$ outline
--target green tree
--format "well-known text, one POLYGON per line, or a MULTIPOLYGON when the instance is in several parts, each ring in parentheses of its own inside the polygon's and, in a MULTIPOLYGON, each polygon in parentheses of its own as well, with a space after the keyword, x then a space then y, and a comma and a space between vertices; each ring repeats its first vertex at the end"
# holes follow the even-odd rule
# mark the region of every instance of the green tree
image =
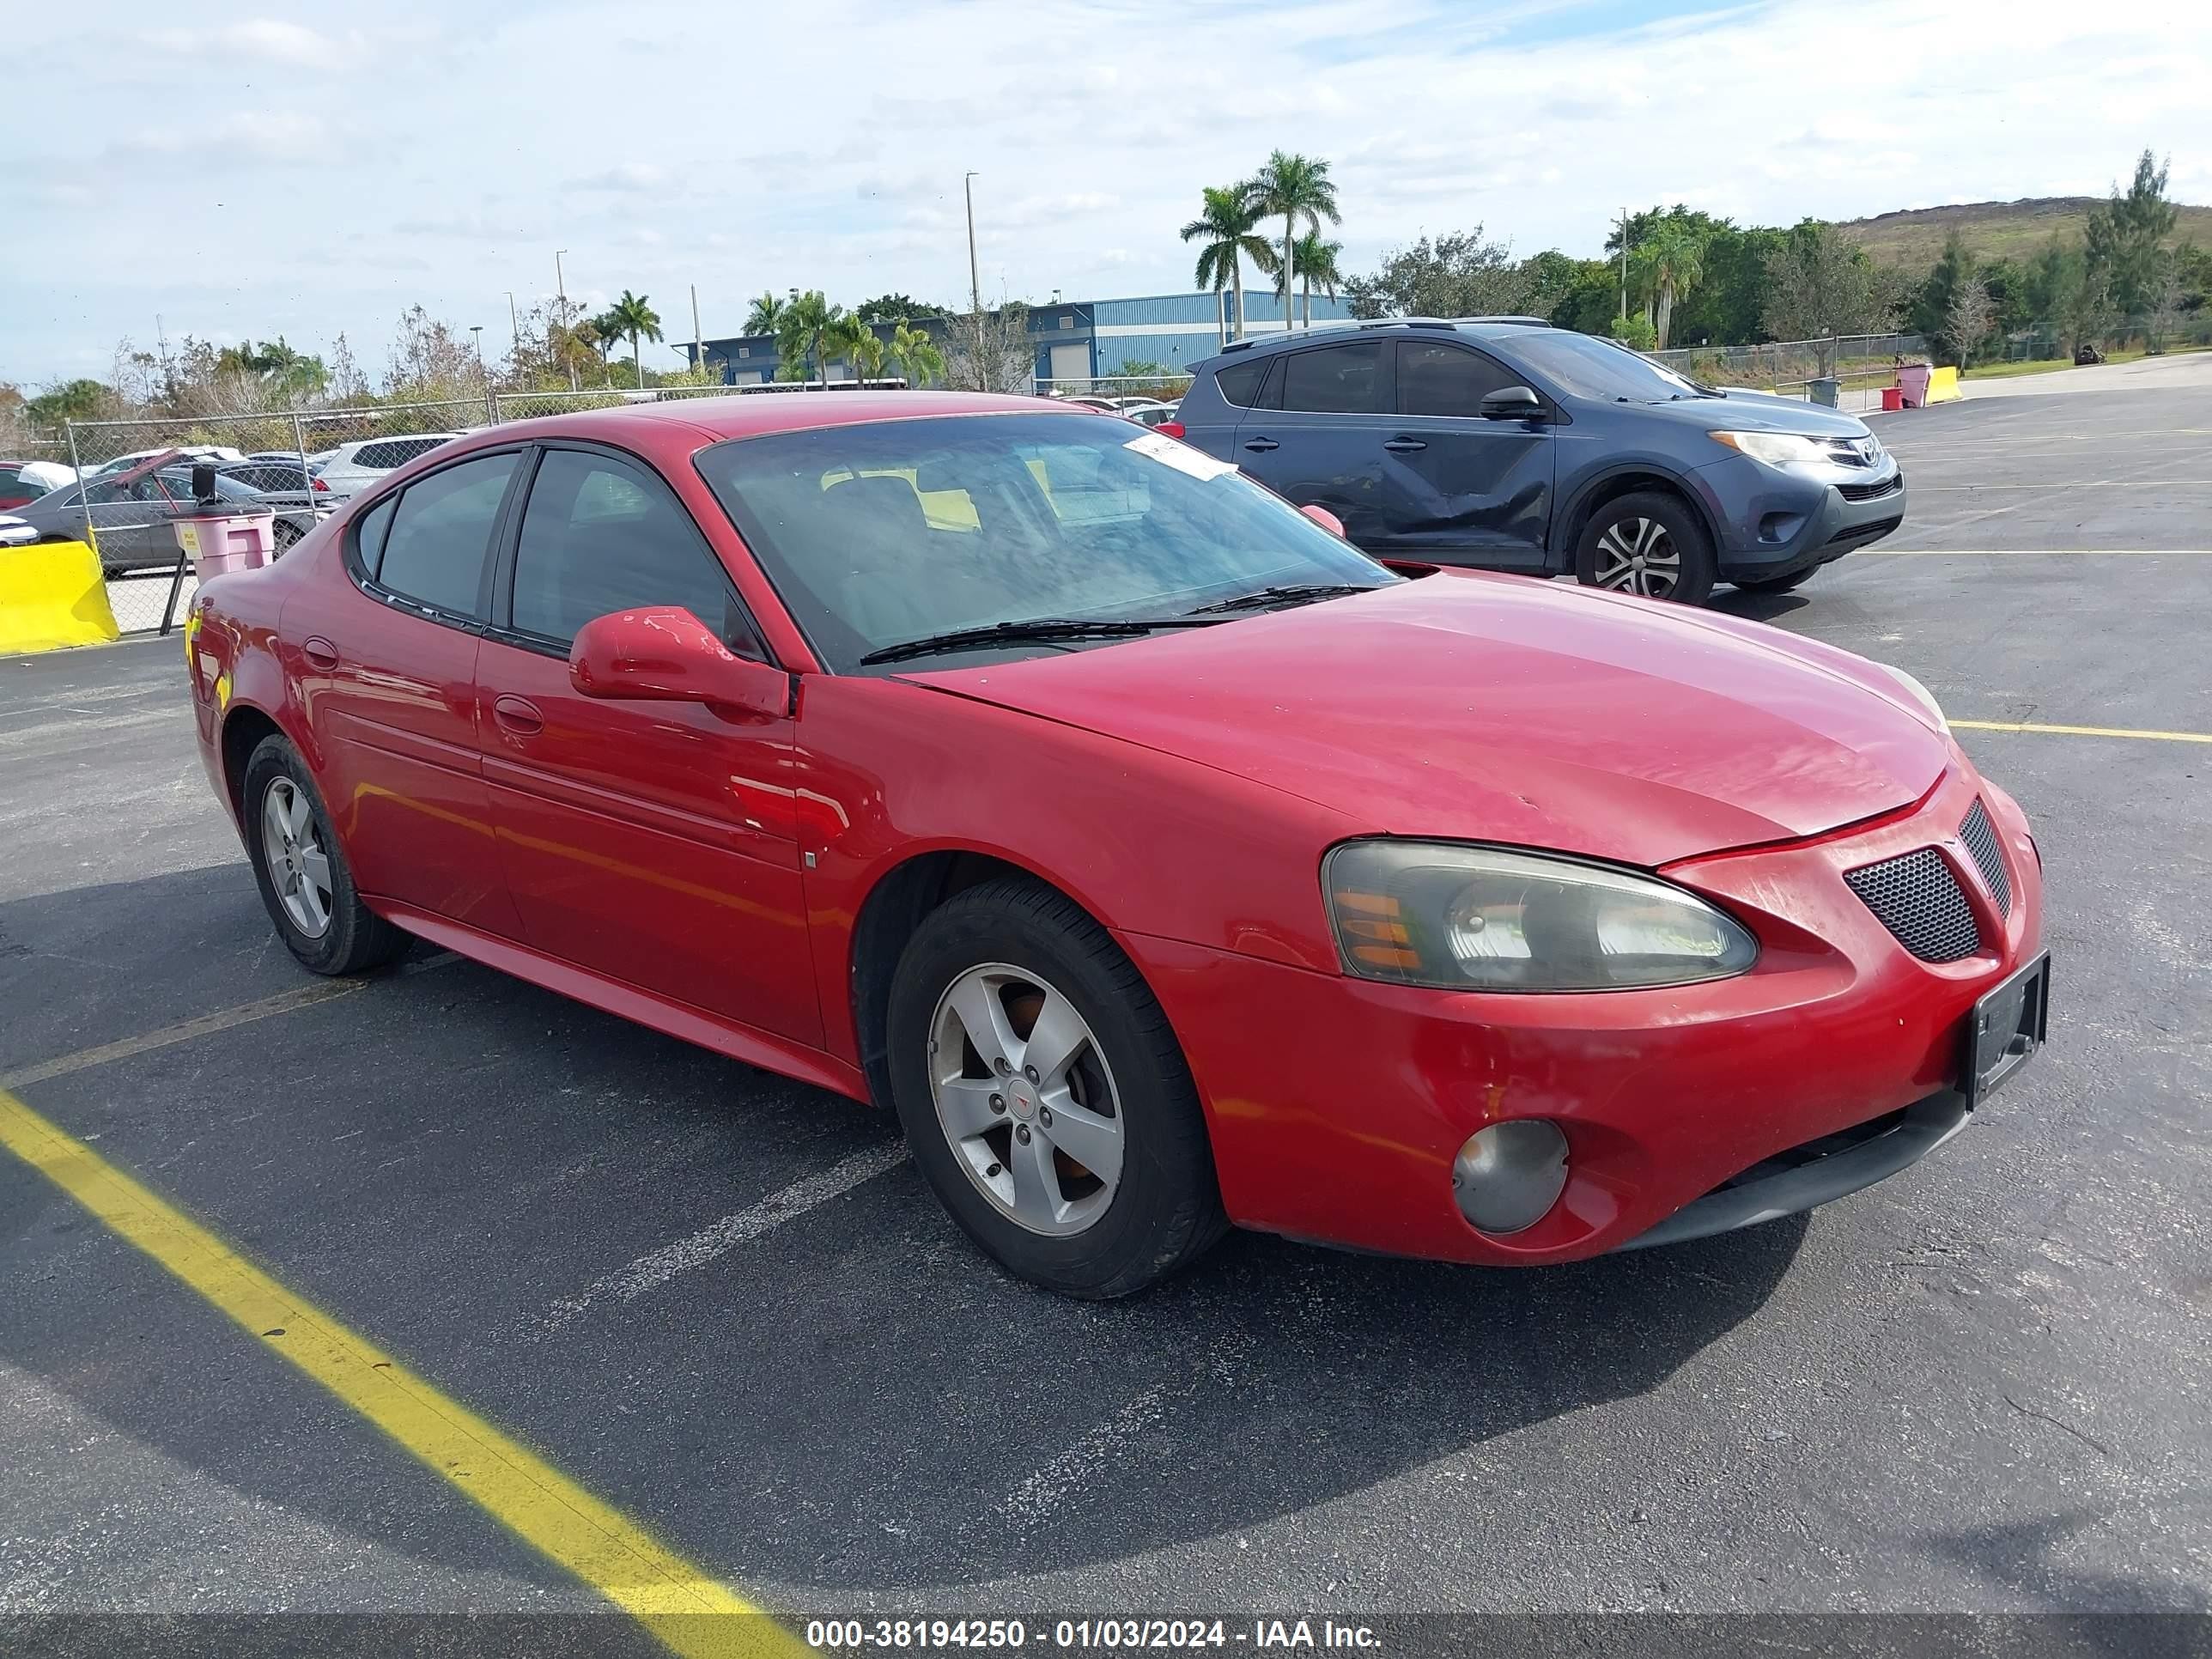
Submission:
POLYGON ((1610 337, 1632 349, 1639 351, 1650 351, 1657 349, 1657 337, 1650 319, 1640 312, 1633 312, 1626 317, 1615 317, 1607 326, 1607 332, 1610 337))
POLYGON ((1507 244, 1484 240, 1484 228, 1479 223, 1468 232, 1422 237, 1410 247, 1392 250, 1375 274, 1349 277, 1343 284, 1353 316, 1366 319, 1409 315, 1443 317, 1514 313, 1525 308, 1533 280, 1524 267, 1513 264, 1507 244))
POLYGON ((1959 231, 1954 228, 1947 238, 1942 254, 1913 295, 1908 318, 1912 330, 1930 339, 1941 354, 1956 359, 1960 348, 1950 331, 1954 303, 1960 289, 1976 277, 1976 263, 1959 231))
POLYGON ((776 343, 781 361, 779 378, 801 379, 824 378, 825 350, 832 348, 848 317, 843 307, 829 302, 823 290, 809 290, 786 302, 780 314, 776 343), (786 375, 783 368, 795 366, 799 372, 786 375))
MULTIPOLYGON (((1337 194, 1328 161, 1277 150, 1243 189, 1247 203, 1259 217, 1281 216, 1284 227, 1280 259, 1285 269, 1294 266, 1297 226, 1303 220, 1309 231, 1318 234, 1323 218, 1332 224, 1340 223, 1337 194)), ((1285 326, 1286 332, 1292 325, 1286 297, 1285 326)))
POLYGON ((87 421, 99 419, 110 411, 115 398, 108 386, 94 379, 79 379, 50 386, 44 392, 26 401, 23 412, 33 423, 44 427, 56 427, 66 421, 87 421))
POLYGON ((1662 221, 1644 240, 1636 246, 1631 254, 1632 273, 1640 268, 1651 297, 1655 331, 1659 349, 1664 349, 1668 343, 1674 309, 1680 298, 1695 288, 1703 276, 1705 234, 1698 229, 1676 220, 1662 221))
MULTIPOLYGON (((1317 286, 1326 299, 1335 299, 1341 277, 1339 263, 1343 244, 1323 240, 1317 231, 1310 231, 1293 245, 1292 271, 1302 290, 1303 326, 1311 327, 1311 298, 1317 286)), ((1287 282, 1282 283, 1287 315, 1290 301, 1287 282)))
POLYGON ((1200 242, 1194 273, 1195 286, 1218 294, 1225 286, 1232 289, 1237 322, 1233 337, 1243 337, 1245 319, 1242 264, 1249 258, 1263 274, 1274 271, 1279 264, 1277 256, 1264 239, 1255 233, 1258 217, 1243 187, 1207 187, 1202 190, 1202 215, 1184 226, 1180 234, 1182 240, 1200 242))
POLYGON ((855 314, 848 315, 833 334, 832 351, 852 365, 856 381, 880 378, 887 355, 886 347, 870 325, 855 314))
POLYGON ((786 303, 771 291, 764 292, 751 301, 743 330, 745 336, 771 336, 780 333, 782 314, 786 303))
POLYGON ((897 322, 887 346, 888 354, 910 386, 917 386, 945 378, 946 368, 943 354, 927 332, 903 320, 897 322))
POLYGON ((605 314, 606 319, 614 325, 617 334, 626 336, 631 343, 639 389, 646 386, 641 341, 647 338, 659 343, 663 338, 660 318, 649 306, 647 296, 634 295, 626 289, 605 314))
POLYGON ((2106 272, 2112 301, 2125 317, 2134 318, 2148 309, 2159 278, 2163 245, 2176 223, 2179 210, 2166 197, 2169 170, 2147 149, 2139 157, 2130 186, 2124 195, 2115 184, 2108 201, 2092 210, 2085 228, 2085 250, 2088 267, 2106 272))
POLYGON ((1968 367, 1972 353, 1990 333, 1997 311, 1985 279, 1972 274, 1959 283, 1954 292, 1945 326, 1956 351, 1961 373, 1968 367))
POLYGON ((1765 259, 1765 293, 1757 326, 1767 339, 1804 340, 1837 335, 1886 332, 1895 325, 1896 313, 1886 277, 1872 265, 1863 250, 1828 224, 1808 219, 1784 236, 1765 259))
POLYGON ((924 305, 902 293, 888 293, 863 302, 854 309, 854 315, 861 322, 890 324, 914 318, 939 314, 940 308, 924 305))

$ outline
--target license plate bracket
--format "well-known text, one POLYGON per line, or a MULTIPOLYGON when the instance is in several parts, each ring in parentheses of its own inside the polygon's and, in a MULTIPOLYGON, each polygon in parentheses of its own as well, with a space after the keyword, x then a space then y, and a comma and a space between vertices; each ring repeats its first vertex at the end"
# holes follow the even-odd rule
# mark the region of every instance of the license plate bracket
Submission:
POLYGON ((1977 1107, 2023 1066, 2044 1043, 2047 1030, 2051 957, 2046 951, 1978 1000, 1965 1024, 1960 1091, 1970 1110, 1977 1107))

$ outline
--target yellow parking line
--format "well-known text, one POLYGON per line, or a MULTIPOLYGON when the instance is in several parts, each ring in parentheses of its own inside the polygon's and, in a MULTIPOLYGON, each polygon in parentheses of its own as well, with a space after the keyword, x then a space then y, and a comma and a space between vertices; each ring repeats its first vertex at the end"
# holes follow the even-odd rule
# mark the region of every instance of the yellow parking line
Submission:
POLYGON ((0 1145, 46 1176, 121 1238, 136 1247, 247 1332, 364 1418, 525 1541, 627 1612, 672 1650, 682 1656, 793 1655, 804 1650, 775 1620, 653 1539, 640 1527, 225 1246, 218 1238, 6 1091, 0 1089, 0 1145))
POLYGON ((1954 719, 1948 722, 1953 728, 1996 732, 2035 733, 2204 744, 2212 744, 2212 734, 2159 730, 2120 728, 2031 722, 2007 722, 1954 719))
MULTIPOLYGON (((319 981, 256 1001, 213 1012, 136 1036, 81 1050, 0 1075, 0 1089, 25 1087, 55 1078, 193 1040, 198 1037, 352 994, 374 981, 354 978, 319 981)), ((409 961, 395 970, 395 976, 405 976, 437 969, 462 960, 452 951, 409 961)))

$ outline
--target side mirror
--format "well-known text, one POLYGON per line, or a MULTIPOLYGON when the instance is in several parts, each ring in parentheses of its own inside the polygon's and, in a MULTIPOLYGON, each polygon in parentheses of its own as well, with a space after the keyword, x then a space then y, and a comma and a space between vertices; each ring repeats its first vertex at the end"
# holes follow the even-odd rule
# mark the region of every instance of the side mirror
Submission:
POLYGON ((783 671, 736 655, 691 612, 679 606, 638 608, 593 618, 577 633, 569 654, 571 684, 580 695, 598 699, 702 702, 763 719, 779 718, 789 712, 790 681, 783 671))
POLYGON ((1491 420, 1527 420, 1541 418, 1545 410, 1542 400, 1534 390, 1526 386, 1512 386, 1498 389, 1486 395, 1480 404, 1481 418, 1491 420))
POLYGON ((1308 504, 1298 508, 1301 514, 1340 538, 1343 538, 1346 533, 1343 523, 1336 515, 1328 509, 1316 504, 1308 504))

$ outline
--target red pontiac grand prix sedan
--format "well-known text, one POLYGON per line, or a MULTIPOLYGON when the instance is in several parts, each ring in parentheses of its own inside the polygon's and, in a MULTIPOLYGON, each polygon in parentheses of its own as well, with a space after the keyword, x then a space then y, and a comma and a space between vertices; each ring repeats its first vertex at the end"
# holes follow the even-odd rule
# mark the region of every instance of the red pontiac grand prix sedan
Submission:
POLYGON ((1515 577, 1384 567, 1224 464, 1114 416, 1015 398, 899 392, 795 394, 627 408, 499 427, 447 444, 379 483, 267 569, 216 578, 198 596, 185 636, 203 752, 282 939, 315 972, 356 973, 419 937, 746 1062, 896 1109, 920 1168, 963 1228, 1011 1271, 1063 1292, 1104 1297, 1151 1285, 1236 1224, 1377 1251, 1487 1264, 1547 1263, 1717 1232, 1804 1208, 1887 1176, 1945 1139, 2042 1039, 2047 983, 2039 854, 2019 806, 1976 772, 1926 690, 1902 672, 1761 625, 1515 577))

